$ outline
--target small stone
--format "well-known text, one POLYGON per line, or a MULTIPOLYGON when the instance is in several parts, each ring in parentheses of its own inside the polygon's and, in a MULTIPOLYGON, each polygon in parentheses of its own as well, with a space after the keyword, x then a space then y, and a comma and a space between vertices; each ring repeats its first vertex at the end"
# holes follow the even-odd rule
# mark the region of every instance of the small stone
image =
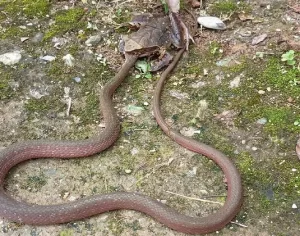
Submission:
POLYGON ((88 39, 85 41, 85 44, 88 46, 93 46, 97 45, 101 40, 103 38, 99 35, 95 35, 93 36, 92 36, 88 39))
POLYGON ((28 37, 21 37, 20 41, 21 39, 21 42, 24 42, 28 40, 30 38, 28 37))
POLYGON ((161 203, 166 204, 167 202, 167 200, 160 200, 161 203))
POLYGON ((170 92, 169 92, 171 96, 176 98, 179 99, 188 99, 189 97, 190 96, 186 93, 181 93, 175 90, 170 90, 170 92))
POLYGON ((34 43, 38 43, 42 41, 44 36, 44 34, 40 32, 38 32, 32 39, 31 41, 34 43))
POLYGON ((74 62, 75 58, 70 54, 66 54, 62 59, 64 60, 65 64, 66 65, 70 67, 73 67, 74 66, 74 62))
POLYGON ((133 105, 128 105, 128 106, 124 108, 127 113, 132 115, 137 116, 141 114, 144 110, 144 108, 142 107, 137 106, 133 105))
POLYGON ((271 90, 271 88, 269 87, 267 87, 267 91, 270 92, 271 90))
POLYGON ((187 174, 188 177, 192 177, 196 176, 197 172, 197 167, 193 167, 193 169, 188 171, 187 174))
POLYGON ((252 41, 252 45, 254 45, 259 44, 259 43, 264 41, 267 37, 267 34, 264 34, 260 35, 256 37, 254 37, 252 41))
POLYGON ((180 132, 180 133, 184 135, 184 136, 191 137, 196 133, 197 133, 198 130, 194 129, 196 128, 190 127, 185 127, 181 129, 180 132))
POLYGON ((257 151, 258 149, 258 148, 254 146, 255 147, 252 147, 253 152, 254 151, 257 151))
POLYGON ((1 62, 6 65, 13 65, 17 63, 21 60, 22 56, 20 52, 21 51, 15 51, 6 53, 0 55, 0 62, 1 62))
POLYGON ((297 205, 295 203, 293 204, 292 205, 292 209, 297 209, 297 205))
POLYGON ((241 76, 237 76, 231 81, 230 82, 230 86, 228 87, 232 88, 236 88, 239 87, 240 82, 241 78, 241 76))
POLYGON ((69 192, 65 192, 63 196, 61 197, 64 199, 65 199, 71 194, 69 192))
POLYGON ((267 123, 267 119, 265 118, 261 118, 257 120, 256 123, 263 125, 267 123))
POLYGON ((208 70, 207 69, 203 69, 203 75, 206 76, 208 75, 208 70))
POLYGON ((265 92, 264 90, 260 90, 259 89, 258 94, 262 95, 266 93, 265 92))
POLYGON ((142 103, 146 106, 148 106, 150 104, 147 102, 142 103))
POLYGON ((49 61, 50 62, 55 60, 57 58, 55 56, 47 55, 39 58, 45 61, 49 61))
POLYGON ((137 148, 133 148, 132 150, 131 148, 131 155, 135 155, 139 153, 139 150, 137 148))
POLYGON ((246 140, 242 140, 241 142, 242 144, 246 144, 246 140))
POLYGON ((127 170, 126 168, 125 173, 128 174, 132 173, 132 170, 128 169, 127 170))
POLYGON ((77 198, 75 196, 71 196, 67 199, 70 201, 75 201, 77 198))
POLYGON ((219 30, 224 30, 226 29, 226 25, 225 24, 222 20, 216 17, 206 16, 202 17, 198 17, 197 19, 197 22, 201 25, 207 28, 219 30))
POLYGON ((292 171, 295 172, 298 170, 294 168, 293 169, 292 167, 292 171))
POLYGON ((81 81, 81 78, 79 77, 74 77, 73 80, 78 83, 82 82, 81 81))

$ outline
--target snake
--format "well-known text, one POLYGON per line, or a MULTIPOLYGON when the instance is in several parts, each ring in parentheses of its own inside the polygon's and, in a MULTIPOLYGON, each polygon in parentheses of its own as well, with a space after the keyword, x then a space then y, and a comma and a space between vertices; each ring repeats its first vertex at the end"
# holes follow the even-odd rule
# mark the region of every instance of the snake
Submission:
POLYGON ((120 123, 115 109, 113 103, 112 95, 131 70, 138 58, 138 55, 132 54, 127 54, 124 62, 121 68, 114 77, 107 82, 100 91, 100 107, 102 112, 105 128, 96 135, 84 140, 62 141, 33 140, 12 144, 0 152, 0 216, 10 221, 32 225, 54 225, 91 217, 105 212, 123 209, 133 210, 145 213, 171 229, 189 234, 202 234, 216 231, 225 227, 236 215, 240 210, 242 203, 242 186, 240 174, 230 158, 212 147, 200 142, 184 136, 169 127, 165 121, 162 115, 160 103, 160 99, 165 82, 169 74, 173 70, 184 53, 184 48, 178 51, 173 60, 161 75, 155 89, 153 105, 154 113, 157 122, 164 132, 173 140, 180 145, 192 151, 206 156, 215 162, 223 170, 227 183, 228 192, 224 205, 214 213, 203 217, 195 217, 182 214, 162 203, 138 192, 116 192, 108 193, 86 197, 70 202, 51 205, 40 205, 28 203, 24 201, 14 199, 5 189, 4 185, 6 176, 11 169, 18 164, 27 160, 42 158, 76 158, 94 155, 112 146, 119 136, 120 130, 120 123))

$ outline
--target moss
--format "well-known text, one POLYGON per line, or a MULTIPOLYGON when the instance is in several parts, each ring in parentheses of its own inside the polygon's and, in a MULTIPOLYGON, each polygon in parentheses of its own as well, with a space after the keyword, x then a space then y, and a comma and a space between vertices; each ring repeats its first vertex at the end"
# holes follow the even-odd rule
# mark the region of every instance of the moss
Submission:
POLYGON ((59 233, 59 236, 73 236, 74 235, 74 231, 70 229, 66 229, 68 230, 64 230, 59 233))
POLYGON ((274 175, 274 180, 280 184, 277 185, 275 190, 278 198, 282 198, 286 200, 291 199, 295 200, 299 199, 300 193, 300 180, 298 164, 298 160, 296 158, 288 161, 282 159, 276 160, 273 164, 272 162, 272 167, 274 175))
POLYGON ((11 87, 9 84, 9 83, 11 80, 11 73, 6 72, 0 68, 0 73, 1 77, 0 84, 0 100, 6 99, 10 98, 14 96, 15 92, 11 87))
POLYGON ((117 235, 115 236, 121 235, 124 230, 124 223, 121 217, 118 213, 115 213, 113 218, 108 221, 108 227, 110 231, 113 235, 117 235))
POLYGON ((114 16, 113 17, 114 21, 119 24, 125 23, 130 21, 130 20, 132 16, 131 11, 127 9, 122 8, 118 8, 114 16))
POLYGON ((255 187, 257 185, 263 185, 268 183, 270 179, 270 177, 267 171, 265 171, 259 167, 259 164, 255 162, 255 160, 249 153, 243 152, 238 155, 237 160, 238 169, 239 169, 242 175, 242 178, 244 182, 247 186, 255 187))
POLYGON ((31 176, 27 177, 27 180, 25 185, 21 187, 27 189, 32 192, 36 192, 40 190, 47 182, 46 177, 42 172, 40 175, 31 176))
POLYGON ((60 11, 56 13, 55 20, 55 22, 46 33, 44 37, 44 40, 48 40, 54 36, 61 35, 69 31, 75 30, 76 29, 83 28, 85 23, 85 22, 80 19, 84 16, 85 12, 83 8, 72 8, 72 9, 60 11))
POLYGON ((288 133, 295 132, 300 132, 300 127, 295 125, 294 126, 294 121, 300 118, 300 115, 295 114, 292 108, 286 107, 269 107, 265 109, 263 109, 263 116, 267 118, 268 121, 264 128, 264 130, 272 135, 277 135, 284 132, 288 133))
POLYGON ((58 95, 54 93, 50 96, 45 96, 39 99, 32 98, 26 101, 24 108, 26 109, 29 119, 34 118, 37 116, 44 116, 51 113, 56 113, 59 111, 63 110, 65 106, 56 96, 60 97, 63 95, 58 95))
POLYGON ((0 38, 3 39, 13 38, 17 38, 21 36, 23 36, 28 33, 28 32, 27 28, 26 30, 19 28, 21 27, 15 26, 10 26, 10 27, 3 29, 1 29, 1 31, 0 38))
POLYGON ((142 227, 140 225, 138 220, 134 220, 133 222, 129 223, 126 224, 126 226, 130 228, 134 231, 137 231, 142 229, 142 227))
POLYGON ((212 5, 211 12, 212 13, 216 15, 220 15, 223 14, 228 15, 239 12, 243 11, 244 12, 249 12, 251 9, 249 5, 245 3, 241 2, 237 3, 237 1, 231 0, 227 0, 223 1, 218 1, 212 5))
POLYGON ((278 90, 285 93, 285 97, 290 96, 295 97, 299 97, 300 92, 300 88, 298 84, 298 81, 300 81, 300 70, 287 66, 286 66, 282 63, 278 57, 271 57, 268 61, 264 70, 263 71, 261 79, 262 79, 262 86, 269 86, 272 88, 270 89, 278 90))
POLYGON ((23 8, 24 14, 28 17, 32 18, 37 16, 41 17, 44 16, 49 13, 50 3, 48 0, 34 0, 36 1, 28 0, 22 0, 23 5, 24 3, 23 8))
POLYGON ((216 56, 216 58, 221 56, 222 54, 222 49, 220 43, 216 42, 218 41, 213 41, 211 42, 210 43, 209 47, 209 51, 215 58, 216 56))
POLYGON ((29 18, 40 17, 42 17, 49 13, 50 6, 50 2, 47 0, 34 0, 36 1, 30 0, 23 0, 5 1, 1 0, 0 2, 0 6, 4 6, 4 11, 8 13, 11 17, 15 18, 19 17, 19 14, 23 15, 29 18))
POLYGON ((99 102, 99 95, 94 91, 90 91, 92 92, 85 96, 85 106, 73 112, 75 115, 80 117, 81 122, 85 123, 94 122, 98 120, 99 120, 100 115, 99 102))

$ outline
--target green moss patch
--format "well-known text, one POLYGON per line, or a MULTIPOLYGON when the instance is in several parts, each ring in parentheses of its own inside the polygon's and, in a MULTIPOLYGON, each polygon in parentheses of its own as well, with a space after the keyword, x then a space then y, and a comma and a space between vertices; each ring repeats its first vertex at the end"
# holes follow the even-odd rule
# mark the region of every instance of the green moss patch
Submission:
POLYGON ((72 9, 60 11, 56 13, 55 20, 55 22, 46 33, 43 40, 47 40, 55 36, 64 34, 66 32, 70 31, 84 27, 85 22, 80 19, 84 16, 85 12, 83 8, 72 8, 72 9))
POLYGON ((16 0, 12 1, 2 0, 0 2, 0 6, 4 6, 4 11, 8 13, 12 18, 18 17, 19 14, 31 18, 38 17, 42 17, 49 13, 50 6, 50 2, 47 0, 16 0))
POLYGON ((210 8, 211 13, 215 14, 216 15, 222 15, 220 14, 230 15, 234 13, 243 12, 247 12, 251 10, 248 4, 245 3, 240 1, 241 2, 238 2, 234 0, 226 0, 224 1, 217 1, 213 4, 211 10, 210 8))

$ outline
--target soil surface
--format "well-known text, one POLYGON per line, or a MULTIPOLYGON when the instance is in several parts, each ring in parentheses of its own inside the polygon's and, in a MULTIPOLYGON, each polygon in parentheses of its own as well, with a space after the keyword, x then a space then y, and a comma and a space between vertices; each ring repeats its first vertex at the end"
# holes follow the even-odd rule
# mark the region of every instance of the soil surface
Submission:
MULTIPOLYGON (((193 43, 169 79, 162 97, 163 111, 168 124, 185 135, 213 146, 231 157, 241 173, 244 191, 244 203, 241 210, 234 220, 222 230, 210 235, 300 235, 300 164, 295 152, 295 146, 300 134, 300 3, 296 0, 214 1, 204 0, 201 7, 193 9, 187 2, 182 1, 182 19, 189 16, 185 8, 197 17, 209 15, 221 18, 227 26, 222 32, 198 27, 193 43)), ((9 55, 11 60, 0 60, 0 147, 4 148, 13 143, 31 139, 71 140, 88 138, 103 128, 98 98, 101 87, 118 71, 125 58, 117 51, 121 35, 132 31, 126 24, 134 13, 165 13, 160 0, 106 0, 94 1, 0 0, 0 58, 9 55)), ((16 199, 37 204, 53 204, 71 201, 91 195, 117 191, 137 191, 150 196, 188 215, 201 217, 215 211, 224 203, 226 195, 226 185, 223 174, 216 165, 205 157, 186 150, 172 141, 161 131, 152 114, 152 96, 159 74, 133 68, 131 73, 114 95, 115 104, 122 126, 120 137, 113 147, 100 154, 87 158, 67 160, 47 159, 32 160, 18 165, 8 175, 5 188, 16 199)), ((19 224, 0 218, 0 235, 49 235, 71 236, 76 235, 184 235, 168 228, 142 213, 124 210, 102 214, 88 219, 53 226, 32 226, 19 224)), ((149 59, 143 59, 142 64, 149 64, 149 59)))

